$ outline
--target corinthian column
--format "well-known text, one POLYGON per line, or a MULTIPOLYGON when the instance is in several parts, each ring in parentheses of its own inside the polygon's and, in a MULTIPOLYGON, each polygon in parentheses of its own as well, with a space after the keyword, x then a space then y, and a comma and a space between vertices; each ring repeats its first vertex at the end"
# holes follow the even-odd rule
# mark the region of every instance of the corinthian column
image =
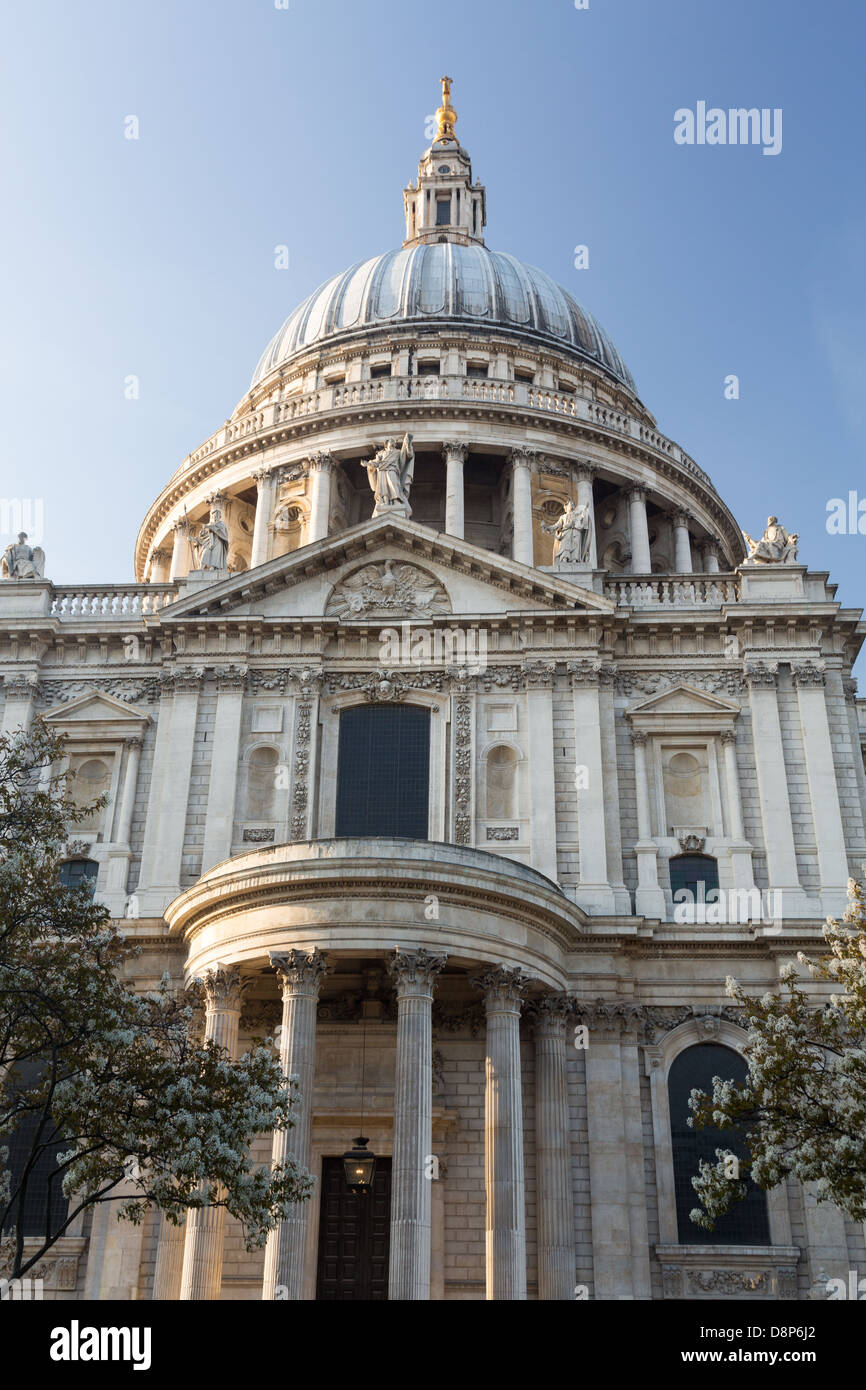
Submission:
POLYGON ((533 452, 525 447, 512 451, 513 560, 529 566, 533 565, 534 555, 531 490, 531 477, 533 452))
POLYGON ((674 562, 674 570, 679 573, 691 573, 693 565, 688 515, 682 511, 675 511, 672 516, 672 525, 675 551, 674 562))
POLYGON ((487 1021, 486 1042, 485 1133, 486 1223, 486 1300, 526 1300, 525 1189, 519 1023, 523 982, 522 971, 498 966, 487 971, 475 982, 483 989, 487 1021))
POLYGON ((593 481, 596 470, 596 466, 588 462, 579 462, 575 468, 575 475, 577 482, 577 504, 587 506, 590 520, 588 564, 592 570, 597 569, 597 545, 593 487, 593 481))
POLYGON ((629 505, 631 555, 631 573, 646 574, 651 573, 651 560, 646 508, 646 494, 643 488, 635 487, 628 493, 629 505))
POLYGON ((427 1166, 432 1156, 432 1004, 434 979, 448 959, 423 950, 398 952, 389 960, 389 972, 396 981, 398 1012, 392 1176, 389 1301, 429 1300, 431 1252, 431 1174, 427 1166))
POLYGON ((539 1299, 545 1301, 571 1301, 574 1297, 575 1267, 574 1224, 567 1075, 567 1027, 571 1003, 565 995, 547 997, 539 1002, 533 1014, 535 1042, 535 1126, 536 1130, 538 1261, 539 1299))
MULTIPOLYGON (((294 950, 284 954, 271 953, 270 959, 277 972, 282 988, 283 1009, 280 1036, 280 1058, 284 1076, 297 1078, 299 1091, 292 1129, 274 1131, 271 1163, 275 1166, 293 1158, 303 1168, 309 1168, 311 1146, 312 1100, 315 1067, 317 1002, 322 978, 328 967, 324 955, 317 949, 310 953, 294 950)), ((308 1202, 292 1204, 287 1215, 267 1238, 262 1300, 273 1300, 279 1291, 281 1299, 302 1300, 303 1294, 308 1202)))
POLYGON ((335 463, 332 454, 323 451, 311 458, 308 465, 311 482, 310 511, 308 543, 312 544, 327 537, 330 517, 331 487, 335 463))
POLYGON ((445 443, 443 450, 446 467, 446 510, 445 527, 446 533, 460 538, 464 538, 464 490, 463 471, 468 449, 464 443, 445 443))
POLYGON ((252 475, 257 487, 257 497, 250 562, 251 570, 267 562, 276 480, 275 471, 265 468, 259 468, 252 475))
MULTIPOLYGON (((205 1206, 189 1211, 186 1229, 180 1295, 181 1300, 219 1300, 222 1278, 225 1208, 221 1206, 205 1206)), ((202 979, 206 998, 205 1041, 215 1042, 233 1061, 237 1054, 239 1023, 244 986, 238 968, 216 965, 205 973, 202 979)))

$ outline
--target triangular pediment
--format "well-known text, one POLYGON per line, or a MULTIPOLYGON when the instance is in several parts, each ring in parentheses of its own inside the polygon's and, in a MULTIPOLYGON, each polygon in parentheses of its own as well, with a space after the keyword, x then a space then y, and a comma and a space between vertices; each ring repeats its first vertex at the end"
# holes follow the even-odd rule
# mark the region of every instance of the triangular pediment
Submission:
POLYGON ((206 585, 194 575, 175 602, 160 610, 159 621, 164 624, 227 615, 280 619, 330 617, 343 622, 411 618, 449 614, 509 614, 542 610, 611 613, 616 609, 612 601, 566 579, 518 563, 470 543, 407 520, 380 517, 252 569, 206 585))
POLYGON ((105 692, 94 690, 83 694, 45 713, 42 717, 42 722, 54 728, 70 730, 76 727, 82 728, 109 727, 125 728, 130 734, 138 733, 149 722, 150 716, 131 705, 105 692))
POLYGON ((703 690, 684 682, 680 682, 630 706, 626 714, 631 718, 653 716, 722 716, 728 719, 739 714, 741 706, 735 701, 703 690))

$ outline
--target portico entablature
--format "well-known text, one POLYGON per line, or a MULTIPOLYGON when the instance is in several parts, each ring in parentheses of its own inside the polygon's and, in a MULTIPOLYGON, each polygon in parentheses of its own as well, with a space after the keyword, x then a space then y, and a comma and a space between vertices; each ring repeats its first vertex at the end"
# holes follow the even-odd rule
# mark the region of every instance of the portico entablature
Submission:
POLYGON ((169 905, 164 916, 172 935, 182 935, 188 946, 186 969, 190 979, 218 962, 266 967, 270 952, 296 949, 380 955, 384 947, 407 949, 435 946, 455 964, 487 963, 521 969, 531 978, 557 991, 566 987, 565 961, 583 929, 586 915, 539 872, 500 856, 444 843, 379 839, 371 840, 326 840, 278 845, 227 860, 213 868, 169 905))

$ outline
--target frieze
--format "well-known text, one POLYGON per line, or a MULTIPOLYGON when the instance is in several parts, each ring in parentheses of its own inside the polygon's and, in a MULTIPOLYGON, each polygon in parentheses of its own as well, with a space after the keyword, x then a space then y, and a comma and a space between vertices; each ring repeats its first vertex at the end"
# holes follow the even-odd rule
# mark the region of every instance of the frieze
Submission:
POLYGON ((344 579, 333 588, 325 609, 325 616, 345 619, 386 618, 398 615, 410 618, 422 618, 451 612, 451 606, 447 592, 438 580, 414 565, 389 559, 379 564, 370 564, 344 579))
POLYGON ((275 830, 272 828, 245 828, 242 835, 243 842, 248 843, 260 843, 273 842, 275 838, 275 830))
POLYGON ((162 684, 158 676, 130 680, 110 679, 99 679, 68 681, 50 680, 43 681, 41 704, 48 706, 70 702, 82 696, 94 693, 105 693, 128 704, 157 703, 160 697, 162 684))
POLYGON ((519 828, 516 826, 488 826, 486 829, 486 839, 489 841, 517 841, 519 838, 519 828))
POLYGON ((635 694, 652 695, 684 683, 711 693, 733 696, 741 695, 746 690, 746 682, 742 673, 734 670, 698 671, 683 670, 675 673, 627 671, 618 671, 615 678, 616 689, 619 694, 629 697, 635 694))

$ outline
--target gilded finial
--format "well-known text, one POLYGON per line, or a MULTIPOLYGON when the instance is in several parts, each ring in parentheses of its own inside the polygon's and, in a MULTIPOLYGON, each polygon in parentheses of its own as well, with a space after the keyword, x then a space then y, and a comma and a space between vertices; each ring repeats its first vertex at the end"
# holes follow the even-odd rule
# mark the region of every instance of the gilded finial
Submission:
POLYGON ((437 140, 456 138, 454 128, 458 119, 458 115, 451 105, 450 97, 452 79, 446 76, 441 79, 442 91, 442 104, 436 113, 438 125, 437 140))

